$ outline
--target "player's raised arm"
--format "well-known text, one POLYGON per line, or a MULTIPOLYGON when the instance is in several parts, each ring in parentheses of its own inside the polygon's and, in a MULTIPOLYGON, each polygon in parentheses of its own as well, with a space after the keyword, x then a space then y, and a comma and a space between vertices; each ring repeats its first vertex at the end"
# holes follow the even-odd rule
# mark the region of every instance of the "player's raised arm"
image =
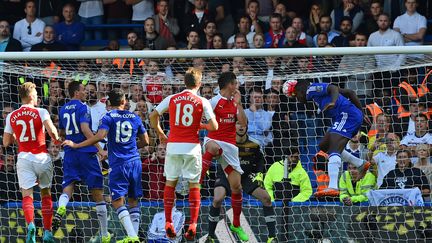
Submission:
POLYGON ((340 94, 341 94, 345 97, 349 99, 355 106, 361 110, 362 110, 362 106, 361 103, 356 94, 353 90, 349 89, 339 89, 340 94))
POLYGON ((234 99, 237 105, 237 120, 241 126, 247 127, 247 117, 244 111, 241 101, 241 93, 238 91, 240 90, 236 90, 234 94, 234 99))
POLYGON ((103 129, 99 129, 97 133, 95 135, 88 139, 78 144, 76 144, 69 140, 64 141, 62 144, 64 146, 68 146, 75 149, 79 148, 96 144, 105 138, 108 132, 107 130, 103 129))

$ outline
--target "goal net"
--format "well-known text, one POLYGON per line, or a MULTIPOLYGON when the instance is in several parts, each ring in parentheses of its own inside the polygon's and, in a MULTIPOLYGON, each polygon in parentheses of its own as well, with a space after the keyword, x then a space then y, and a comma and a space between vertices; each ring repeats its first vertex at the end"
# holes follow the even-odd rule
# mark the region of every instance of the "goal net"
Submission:
MULTIPOLYGON (((384 176, 396 167, 396 161, 384 168, 376 155, 385 152, 390 140, 389 133, 396 134, 395 151, 399 148, 401 139, 416 133, 415 119, 418 113, 429 115, 432 109, 431 94, 432 47, 420 49, 407 48, 331 48, 263 50, 104 52, 40 53, 5 53, 0 62, 0 95, 3 125, 7 114, 20 106, 17 89, 26 80, 36 83, 40 98, 39 105, 47 109, 56 125, 60 108, 69 100, 67 85, 73 81, 82 82, 86 88, 88 105, 96 110, 106 106, 107 92, 113 88, 122 88, 128 96, 128 109, 140 116, 150 136, 150 145, 140 150, 142 161, 142 182, 144 197, 140 200, 141 215, 140 238, 151 240, 163 235, 163 210, 164 164, 166 145, 160 144, 149 122, 149 114, 163 98, 184 89, 183 79, 185 71, 192 66, 203 71, 203 84, 199 94, 209 99, 218 93, 217 79, 222 72, 231 71, 236 73, 244 109, 248 110, 248 136, 260 146, 264 159, 255 161, 264 168, 264 181, 262 186, 272 198, 276 217, 277 242, 371 242, 424 241, 432 238, 432 211, 427 193, 416 197, 416 201, 411 200, 408 194, 417 190, 393 192, 393 197, 383 194, 387 201, 368 193, 366 189, 375 190, 387 180, 384 176), (371 124, 364 123, 358 135, 348 142, 347 151, 364 160, 376 159, 367 176, 354 183, 349 178, 355 176, 345 160, 342 164, 339 182, 349 180, 339 191, 351 198, 353 206, 337 197, 316 197, 314 193, 325 188, 328 182, 327 157, 319 154, 319 144, 327 130, 334 124, 319 111, 314 103, 302 104, 284 94, 283 87, 286 80, 304 80, 320 83, 330 83, 339 87, 355 91, 371 124), (299 148, 300 164, 289 161, 291 148, 299 148), (373 185, 363 184, 366 177, 373 180, 373 185), (400 194, 401 200, 393 199, 400 194)), ((17 147, 3 148, 0 160, 0 242, 21 242, 25 239, 26 231, 16 173, 17 147)), ((100 242, 99 227, 94 204, 84 182, 77 185, 62 227, 53 233, 59 242, 100 242)), ((255 197, 244 192, 241 224, 252 242, 267 242, 268 231, 261 200, 269 200, 267 196, 255 197)), ((213 197, 217 166, 216 159, 203 184, 197 238, 204 243, 208 232, 209 210, 213 197)), ((48 142, 48 150, 53 159, 54 175, 52 190, 53 199, 56 203, 62 192, 62 178, 63 148, 48 142)), ((228 229, 232 219, 230 200, 225 199, 215 235, 219 242, 235 242, 239 240, 228 229)), ((176 190, 176 222, 187 222, 189 214, 187 182, 180 180, 176 190)), ((426 179, 431 181, 430 157, 417 152, 410 156, 413 166, 423 169, 426 179), (422 164, 426 157, 429 164, 422 164)), ((117 241, 126 235, 113 208, 109 207, 109 230, 117 241)), ((35 192, 36 224, 41 238, 42 221, 39 196, 35 192)), ((402 179, 394 188, 416 188, 425 189, 426 185, 411 185, 402 179)), ((104 183, 105 199, 109 204, 111 199, 106 175, 104 183)), ((169 132, 168 115, 163 115, 161 119, 165 132, 169 132)), ((410 151, 419 151, 421 146, 416 144, 410 151)), ((92 128, 95 132, 99 122, 95 121, 92 128)), ((206 133, 200 133, 200 138, 204 138, 206 133)))

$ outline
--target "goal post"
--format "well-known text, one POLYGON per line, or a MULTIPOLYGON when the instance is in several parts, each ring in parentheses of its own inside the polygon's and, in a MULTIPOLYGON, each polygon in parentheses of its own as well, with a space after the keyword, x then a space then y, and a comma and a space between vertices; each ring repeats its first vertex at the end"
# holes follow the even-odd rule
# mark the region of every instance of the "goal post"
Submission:
MULTIPOLYGON (((54 122, 58 122, 58 110, 68 99, 67 85, 74 80, 84 84, 93 105, 106 102, 107 90, 119 87, 126 92, 129 101, 128 108, 140 116, 151 138, 150 146, 140 150, 143 168, 142 181, 144 196, 141 200, 141 217, 140 236, 144 239, 157 236, 160 231, 152 222, 156 213, 163 211, 163 175, 165 147, 158 144, 157 138, 149 125, 148 115, 164 97, 183 89, 183 79, 185 71, 192 66, 203 70, 203 84, 200 94, 208 99, 218 93, 217 80, 219 74, 225 71, 233 71, 237 76, 244 109, 254 108, 270 114, 270 120, 264 121, 261 115, 250 123, 248 134, 260 144, 264 159, 264 179, 271 166, 280 162, 282 170, 289 148, 298 147, 300 152, 300 162, 310 181, 310 186, 297 184, 296 178, 289 176, 293 168, 288 171, 288 178, 269 183, 277 220, 277 242, 301 242, 305 241, 338 242, 398 241, 423 241, 432 238, 432 211, 430 202, 426 201, 422 207, 396 207, 390 202, 381 206, 372 206, 364 200, 351 206, 343 205, 339 198, 316 198, 312 195, 320 185, 317 172, 320 159, 314 159, 319 150, 319 143, 331 124, 312 103, 300 104, 283 94, 283 84, 289 80, 307 80, 312 82, 329 83, 354 90, 365 108, 364 112, 372 121, 372 125, 364 124, 351 149, 354 155, 369 160, 374 154, 377 142, 384 143, 379 132, 396 133, 400 140, 415 127, 409 116, 401 117, 401 108, 410 113, 410 105, 415 103, 416 108, 429 116, 432 110, 431 88, 432 84, 432 46, 398 47, 300 48, 228 50, 110 51, 68 52, 28 52, 12 53, 4 52, 0 54, 0 102, 3 115, 19 106, 17 87, 25 81, 36 82, 41 106, 48 109, 54 122), (398 85, 405 81, 415 88, 423 83, 429 90, 415 97, 401 90, 398 85), (389 128, 379 128, 377 117, 365 105, 376 104, 385 114, 389 128), (92 96, 91 84, 96 93, 92 96)), ((25 238, 26 229, 20 202, 21 197, 17 183, 15 161, 17 153, 16 148, 3 149, 0 167, 0 242, 10 242, 25 238)), ((78 186, 70 203, 63 227, 54 232, 56 239, 63 242, 79 241, 98 242, 99 228, 95 210, 87 187, 83 183, 78 186)), ((252 242, 267 242, 268 232, 261 202, 252 196, 244 194, 242 223, 252 242)), ((204 242, 208 229, 209 208, 211 204, 216 173, 213 165, 201 190, 202 202, 200 211, 198 236, 199 242, 204 242)), ((61 147, 47 143, 54 162, 53 198, 56 203, 61 193, 63 151, 61 147)), ((232 212, 229 200, 224 200, 221 220, 215 232, 219 242, 233 242, 237 240, 229 231, 232 212)), ((187 182, 181 181, 176 189, 177 201, 176 209, 188 219, 189 213, 187 182)), ((109 229, 118 241, 125 234, 114 210, 109 206, 109 229)), ((169 131, 168 115, 161 118, 165 131, 169 131)), ((105 199, 110 203, 110 195, 105 176, 105 199)), ((41 217, 40 205, 36 204, 36 219, 41 217)), ((347 171, 347 166, 344 162, 340 173, 347 171)), ((36 227, 41 228, 42 221, 36 221, 36 227)), ((416 156, 413 161, 419 161, 421 156, 416 156)), ((41 199, 36 196, 35 202, 41 199)))

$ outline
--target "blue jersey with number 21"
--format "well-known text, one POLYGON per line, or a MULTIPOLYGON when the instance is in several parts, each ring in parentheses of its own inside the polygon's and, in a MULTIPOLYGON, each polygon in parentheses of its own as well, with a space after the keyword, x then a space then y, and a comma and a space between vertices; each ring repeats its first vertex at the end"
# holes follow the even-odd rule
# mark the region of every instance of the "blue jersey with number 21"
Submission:
POLYGON ((108 159, 111 167, 114 167, 140 158, 139 152, 138 152, 136 139, 138 134, 144 134, 146 131, 139 116, 126 110, 113 110, 104 115, 100 123, 99 129, 103 129, 108 131, 108 159))
MULTIPOLYGON (((352 138, 358 131, 362 123, 363 119, 363 115, 361 111, 349 100, 345 97, 343 95, 339 94, 338 98, 335 104, 334 108, 326 110, 324 113, 325 116, 332 118, 333 125, 330 129, 330 133, 331 132, 337 133, 343 136, 348 138, 352 138)), ((312 83, 308 88, 306 94, 307 100, 311 100, 315 102, 318 106, 320 110, 323 110, 326 105, 332 101, 332 97, 327 91, 329 84, 327 83, 312 83)))

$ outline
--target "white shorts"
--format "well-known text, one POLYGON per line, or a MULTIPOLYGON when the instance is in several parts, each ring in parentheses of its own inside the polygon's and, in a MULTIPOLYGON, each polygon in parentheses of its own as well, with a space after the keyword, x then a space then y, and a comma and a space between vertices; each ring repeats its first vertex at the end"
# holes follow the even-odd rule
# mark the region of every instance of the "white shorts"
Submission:
POLYGON ((226 142, 205 137, 203 145, 205 149, 206 142, 213 141, 216 143, 221 147, 223 151, 221 156, 218 159, 218 161, 221 165, 224 170, 229 165, 235 170, 241 174, 245 173, 244 172, 241 168, 240 164, 238 147, 232 144, 226 142))
POLYGON ((22 158, 18 158, 16 167, 17 171, 18 180, 20 188, 25 189, 29 189, 38 184, 41 189, 46 188, 50 188, 51 186, 53 175, 53 166, 51 161, 44 163, 36 163, 32 161, 22 158))
POLYGON ((177 180, 181 176, 190 182, 194 183, 198 183, 200 179, 202 168, 202 161, 201 154, 167 154, 165 161, 164 172, 166 179, 172 181, 177 180))

